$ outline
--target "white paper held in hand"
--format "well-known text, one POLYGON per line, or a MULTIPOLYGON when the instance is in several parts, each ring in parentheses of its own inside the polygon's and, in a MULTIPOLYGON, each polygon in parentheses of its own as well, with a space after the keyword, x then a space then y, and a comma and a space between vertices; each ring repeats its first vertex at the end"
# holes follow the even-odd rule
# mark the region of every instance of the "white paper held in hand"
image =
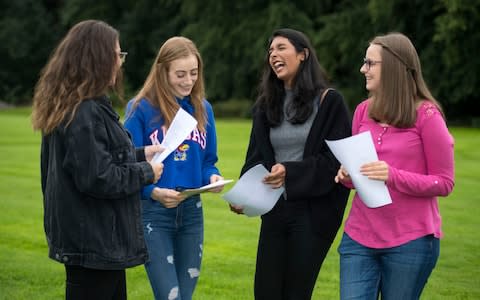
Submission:
POLYGON ((283 186, 279 188, 272 188, 270 185, 263 183, 263 178, 269 173, 263 165, 259 164, 246 171, 237 182, 223 197, 228 202, 233 205, 242 207, 244 214, 250 217, 263 215, 271 210, 274 206, 284 191, 285 190, 283 186))
POLYGON ((233 182, 233 180, 229 179, 225 180, 220 180, 216 182, 203 186, 199 188, 193 189, 186 189, 180 192, 183 194, 187 196, 187 197, 198 194, 206 192, 208 192, 212 189, 221 186, 223 186, 229 183, 233 182))
POLYGON ((360 168, 363 164, 371 162, 378 161, 378 157, 375 149, 370 131, 366 131, 350 137, 333 141, 326 140, 327 145, 338 160, 348 172, 352 180, 354 186, 361 199, 367 207, 374 208, 386 205, 392 203, 391 197, 384 181, 372 180, 360 173, 360 168))
POLYGON ((162 141, 161 145, 164 149, 164 151, 155 155, 152 159, 152 163, 160 163, 183 142, 196 127, 197 123, 196 119, 191 116, 191 115, 181 108, 179 108, 162 141))

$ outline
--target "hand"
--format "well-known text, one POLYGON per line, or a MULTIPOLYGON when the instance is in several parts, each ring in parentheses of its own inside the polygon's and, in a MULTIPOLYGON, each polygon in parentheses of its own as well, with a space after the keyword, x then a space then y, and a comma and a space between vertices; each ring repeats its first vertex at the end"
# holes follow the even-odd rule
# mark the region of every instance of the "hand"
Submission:
POLYGON ((243 207, 230 204, 229 203, 230 209, 231 211, 237 214, 244 214, 243 209, 243 207))
POLYGON ((264 177, 263 182, 272 186, 272 188, 278 188, 284 185, 285 182, 286 170, 283 164, 278 163, 273 166, 272 165, 271 171, 269 174, 264 177))
POLYGON ((148 145, 150 146, 145 146, 144 149, 145 156, 147 161, 150 162, 156 153, 160 153, 164 151, 165 150, 162 146, 158 145, 148 145))
POLYGON ((387 181, 389 177, 389 165, 384 161, 375 161, 377 162, 373 162, 362 165, 360 169, 360 173, 363 175, 367 176, 369 179, 383 181, 387 181))
POLYGON ((163 172, 163 167, 164 167, 163 163, 153 163, 149 162, 153 170, 154 174, 154 182, 152 183, 155 183, 160 179, 161 175, 163 172))
POLYGON ((351 182, 351 178, 345 168, 341 165, 334 180, 335 180, 336 183, 342 182, 346 183, 347 182, 351 182))
POLYGON ((152 190, 151 197, 151 198, 161 203, 167 208, 174 208, 178 206, 180 202, 184 200, 186 196, 175 190, 171 189, 161 188, 156 187, 152 190))
MULTIPOLYGON (((225 179, 221 176, 216 174, 213 174, 210 178, 210 183, 213 183, 225 179)), ((211 192, 218 193, 222 191, 224 187, 223 185, 221 186, 220 186, 213 188, 209 190, 211 192)))

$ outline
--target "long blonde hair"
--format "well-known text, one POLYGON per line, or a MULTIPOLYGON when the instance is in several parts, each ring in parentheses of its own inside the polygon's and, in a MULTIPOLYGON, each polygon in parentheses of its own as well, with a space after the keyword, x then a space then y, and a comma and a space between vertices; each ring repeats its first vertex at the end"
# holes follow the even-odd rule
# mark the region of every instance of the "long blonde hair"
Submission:
POLYGON ((400 33, 388 33, 390 34, 375 37, 370 43, 372 45, 378 45, 382 47, 381 54, 381 76, 379 89, 371 95, 373 100, 369 107, 369 115, 372 119, 402 128, 412 127, 416 120, 416 108, 419 101, 424 100, 432 102, 443 113, 440 105, 431 93, 423 78, 421 68, 420 60, 416 50, 411 41, 404 35, 400 33))
POLYGON ((199 130, 204 132, 206 127, 206 110, 203 103, 205 97, 203 73, 203 63, 199 52, 196 46, 190 39, 183 37, 172 37, 165 42, 160 49, 143 86, 135 97, 134 102, 132 107, 135 108, 141 99, 145 98, 153 105, 159 108, 163 117, 168 128, 180 106, 176 101, 174 92, 168 80, 168 74, 172 61, 193 55, 197 58, 198 64, 198 78, 195 83, 191 92, 190 98, 195 112, 195 117, 198 123, 199 130))
POLYGON ((119 32, 103 21, 87 20, 79 23, 72 27, 53 52, 48 62, 42 71, 39 80, 36 85, 33 98, 32 123, 34 130, 41 130, 43 134, 48 134, 64 121, 66 121, 66 127, 71 122, 79 105, 83 100, 104 95, 115 83, 114 89, 121 95, 122 88, 121 83, 121 71, 117 69, 116 45, 119 39, 119 32), (116 82, 112 83, 114 72, 118 72, 116 82))

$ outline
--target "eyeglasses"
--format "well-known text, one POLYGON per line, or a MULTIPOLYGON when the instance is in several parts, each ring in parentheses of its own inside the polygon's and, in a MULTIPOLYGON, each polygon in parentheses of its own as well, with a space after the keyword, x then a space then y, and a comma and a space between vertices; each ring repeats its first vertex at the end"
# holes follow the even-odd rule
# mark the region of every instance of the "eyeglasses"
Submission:
POLYGON ((122 63, 124 63, 126 59, 126 57, 128 53, 129 52, 119 52, 119 57, 122 63))
POLYGON ((371 67, 376 65, 377 64, 381 63, 381 61, 379 61, 373 60, 365 58, 363 60, 363 64, 366 68, 367 72, 368 71, 372 68, 371 67))

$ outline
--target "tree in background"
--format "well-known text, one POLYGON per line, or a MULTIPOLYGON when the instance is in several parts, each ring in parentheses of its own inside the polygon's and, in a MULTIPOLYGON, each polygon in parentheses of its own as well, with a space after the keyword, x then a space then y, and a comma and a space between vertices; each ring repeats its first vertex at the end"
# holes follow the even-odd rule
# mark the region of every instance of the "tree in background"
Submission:
POLYGON ((16 103, 28 103, 39 73, 54 45, 70 26, 84 19, 93 18, 105 20, 120 31, 122 48, 129 53, 124 69, 126 77, 127 97, 137 90, 147 75, 152 61, 160 45, 171 36, 183 35, 193 40, 197 44, 205 62, 206 89, 209 100, 215 103, 232 99, 254 99, 263 60, 266 54, 266 40, 273 30, 282 27, 291 27, 305 32, 311 39, 317 50, 319 59, 334 84, 345 96, 351 108, 366 97, 364 78, 358 71, 369 40, 375 35, 395 31, 403 32, 413 40, 421 58, 424 75, 432 91, 445 108, 448 117, 454 119, 478 117, 480 112, 478 96, 480 57, 473 55, 480 42, 480 1, 458 0, 325 0, 321 1, 299 0, 246 0, 242 1, 208 0, 48 0, 39 1, 27 0, 12 1, 0 0, 0 53, 2 60, 0 71, 0 100, 16 103))
POLYGON ((462 117, 475 116, 478 123, 480 119, 480 60, 477 52, 480 46, 480 1, 458 0, 441 0, 443 12, 435 18, 435 32, 431 42, 436 45, 436 53, 428 57, 430 79, 435 83, 434 90, 450 115, 456 117, 462 117))
POLYGON ((266 40, 275 28, 284 27, 290 27, 304 30, 311 32, 312 22, 306 15, 303 10, 299 9, 291 1, 259 1, 255 0, 233 1, 224 1, 210 0, 206 1, 184 0, 182 12, 190 22, 181 32, 196 42, 205 62, 205 73, 208 96, 214 100, 225 100, 231 98, 254 98, 260 74, 260 70, 266 51, 266 40), (215 27, 211 24, 220 24, 215 27))
POLYGON ((10 1, 4 0, 0 0, 0 59, 1 63, 0 72, 0 100, 14 104, 24 102, 31 99, 34 85, 38 79, 39 72, 45 63, 61 31, 55 24, 56 18, 56 14, 49 11, 47 6, 35 0, 10 1))

